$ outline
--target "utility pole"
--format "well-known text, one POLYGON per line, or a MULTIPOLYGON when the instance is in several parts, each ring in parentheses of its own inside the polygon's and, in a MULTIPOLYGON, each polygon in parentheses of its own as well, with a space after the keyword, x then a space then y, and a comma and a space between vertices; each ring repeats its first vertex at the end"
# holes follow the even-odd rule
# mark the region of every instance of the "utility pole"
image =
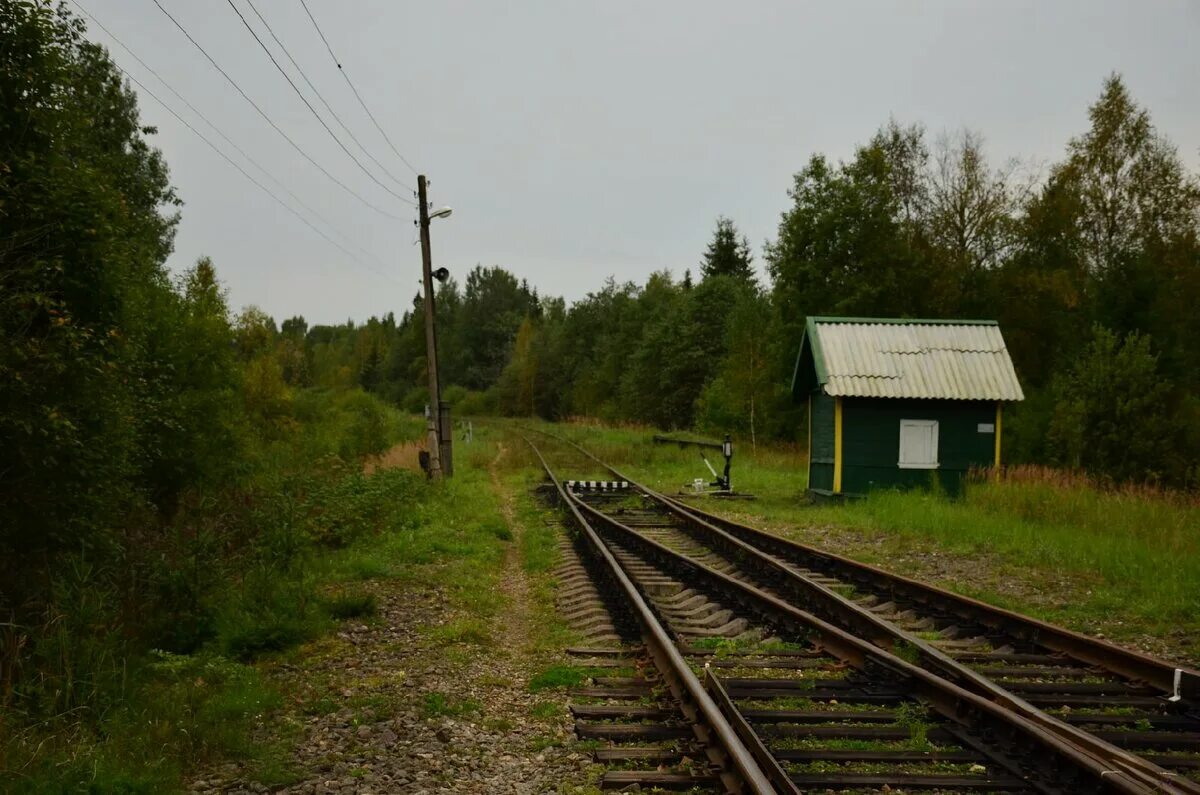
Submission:
POLYGON ((428 444, 431 477, 435 480, 441 479, 443 473, 441 463, 440 394, 437 365, 434 298, 430 236, 430 224, 425 175, 418 175, 419 220, 424 292, 424 306, 429 388, 428 444))

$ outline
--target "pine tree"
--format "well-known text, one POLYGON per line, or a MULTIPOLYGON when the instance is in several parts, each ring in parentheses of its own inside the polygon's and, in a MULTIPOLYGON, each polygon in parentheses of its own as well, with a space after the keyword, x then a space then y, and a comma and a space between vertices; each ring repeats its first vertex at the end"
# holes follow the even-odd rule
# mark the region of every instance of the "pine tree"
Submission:
POLYGON ((712 239, 703 257, 701 268, 702 280, 718 275, 727 275, 749 282, 754 281, 754 272, 752 266, 752 256, 748 239, 743 236, 739 242, 736 226, 731 220, 722 216, 718 218, 712 239))

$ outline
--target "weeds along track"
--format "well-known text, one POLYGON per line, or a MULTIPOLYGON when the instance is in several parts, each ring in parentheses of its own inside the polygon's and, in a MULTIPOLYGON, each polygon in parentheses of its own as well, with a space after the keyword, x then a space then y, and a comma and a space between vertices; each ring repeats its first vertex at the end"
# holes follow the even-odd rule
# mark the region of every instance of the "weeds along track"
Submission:
POLYGON ((572 525, 577 564, 568 559, 566 572, 588 572, 612 629, 607 642, 623 638, 621 614, 633 617, 643 644, 574 651, 610 668, 625 667, 621 676, 597 676, 593 686, 576 692, 574 708, 579 736, 598 741, 597 760, 610 765, 601 784, 608 789, 629 786, 698 787, 737 792, 866 791, 884 788, 946 792, 1161 792, 1019 714, 970 692, 804 610, 754 583, 745 566, 698 546, 643 494, 588 485, 569 488, 533 447, 551 482, 551 492, 572 525))
MULTIPOLYGON (((1154 791, 1200 792, 1200 712, 1195 701, 1200 692, 1200 674, 1125 649, 834 555, 695 509, 638 484, 611 467, 605 467, 616 477, 630 482, 634 493, 620 501, 604 495, 581 498, 608 513, 646 542, 667 550, 686 564, 706 567, 827 621, 1005 709, 1154 791)), ((567 440, 561 440, 583 455, 591 454, 567 440)))

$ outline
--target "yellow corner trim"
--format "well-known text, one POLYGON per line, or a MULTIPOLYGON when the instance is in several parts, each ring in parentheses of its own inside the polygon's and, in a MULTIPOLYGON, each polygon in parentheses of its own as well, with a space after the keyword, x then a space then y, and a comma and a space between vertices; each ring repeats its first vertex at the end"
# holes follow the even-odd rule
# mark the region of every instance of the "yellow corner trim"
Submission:
POLYGON ((812 468, 812 400, 812 396, 810 392, 807 401, 807 426, 808 430, 807 435, 808 469, 808 488, 812 488, 811 480, 812 468))
POLYGON ((833 484, 833 493, 841 493, 842 489, 843 447, 843 400, 840 396, 835 401, 835 454, 833 484))
POLYGON ((996 472, 996 476, 999 477, 1001 462, 1001 442, 1002 420, 1002 403, 997 402, 996 406, 995 435, 994 443, 995 447, 994 460, 994 465, 996 472))

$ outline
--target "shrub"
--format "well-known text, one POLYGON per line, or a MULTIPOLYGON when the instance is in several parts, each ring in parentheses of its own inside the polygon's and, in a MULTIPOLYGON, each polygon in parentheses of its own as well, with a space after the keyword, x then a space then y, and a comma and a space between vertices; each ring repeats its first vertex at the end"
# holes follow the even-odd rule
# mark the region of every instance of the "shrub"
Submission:
POLYGON ((490 392, 472 391, 465 394, 455 406, 455 411, 458 416, 463 418, 492 415, 496 412, 496 404, 493 396, 490 392))
POLYGON ((1095 326, 1091 343, 1072 369, 1060 377, 1053 386, 1055 401, 1054 416, 1048 429, 1048 442, 1057 462, 1119 480, 1157 480, 1171 473, 1177 429, 1171 415, 1169 397, 1172 385, 1157 373, 1157 358, 1151 350, 1149 337, 1133 333, 1122 339, 1102 326, 1095 326))
POLYGON ((389 424, 388 409, 380 400, 362 391, 353 391, 343 398, 339 408, 349 416, 348 430, 343 437, 339 452, 343 458, 350 460, 373 454, 377 454, 387 449, 392 441, 389 424))

